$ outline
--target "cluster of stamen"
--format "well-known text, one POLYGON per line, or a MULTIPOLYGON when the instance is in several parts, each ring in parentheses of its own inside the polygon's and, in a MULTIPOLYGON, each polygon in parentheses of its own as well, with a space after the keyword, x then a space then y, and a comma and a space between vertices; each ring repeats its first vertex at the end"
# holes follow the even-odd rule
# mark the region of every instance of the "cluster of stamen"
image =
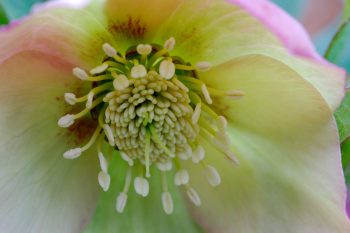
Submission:
POLYGON ((141 44, 128 50, 124 56, 119 53, 110 45, 106 43, 102 48, 106 55, 101 65, 90 70, 89 74, 81 68, 73 68, 73 74, 80 79, 91 83, 92 88, 88 94, 78 98, 72 92, 64 95, 66 102, 71 105, 79 103, 85 103, 85 109, 77 114, 68 114, 59 119, 58 123, 60 127, 69 127, 78 119, 90 113, 92 118, 98 112, 97 117, 98 125, 90 140, 85 146, 72 149, 64 153, 64 157, 68 159, 75 159, 96 143, 101 170, 98 176, 99 184, 105 192, 109 189, 111 179, 108 170, 108 159, 102 149, 104 144, 108 143, 128 165, 124 187, 117 198, 116 207, 117 212, 123 212, 132 180, 137 194, 146 197, 149 192, 149 179, 151 175, 151 167, 157 167, 161 174, 162 196, 162 202, 165 212, 170 215, 173 211, 173 199, 168 189, 167 178, 167 172, 175 169, 174 183, 185 188, 189 198, 197 206, 201 205, 201 200, 197 192, 191 187, 189 172, 181 167, 181 160, 191 160, 204 168, 210 185, 215 186, 219 185, 221 181, 219 173, 215 168, 205 162, 205 151, 202 145, 209 142, 233 162, 238 163, 230 148, 230 141, 225 131, 228 123, 223 116, 219 116, 210 106, 213 101, 210 95, 229 97, 239 97, 245 94, 240 91, 223 91, 207 87, 198 77, 198 72, 204 72, 210 68, 210 62, 199 62, 194 66, 184 62, 179 58, 170 56, 170 51, 174 48, 175 42, 174 38, 170 38, 163 46, 145 44, 141 44), (138 174, 133 180, 133 173, 138 174))

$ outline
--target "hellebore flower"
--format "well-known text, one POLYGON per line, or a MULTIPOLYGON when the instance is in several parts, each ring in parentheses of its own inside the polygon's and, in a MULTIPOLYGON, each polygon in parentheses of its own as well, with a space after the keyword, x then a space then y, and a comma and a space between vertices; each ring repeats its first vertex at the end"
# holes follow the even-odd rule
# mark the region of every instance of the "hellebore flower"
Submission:
POLYGON ((345 233, 350 231, 350 224, 345 212, 345 186, 341 167, 338 136, 332 113, 339 104, 344 94, 344 72, 323 60, 314 50, 304 30, 291 18, 269 2, 236 0, 224 1, 173 0, 169 1, 110 0, 105 2, 96 1, 82 9, 64 7, 43 10, 32 15, 15 25, 2 29, 0 36, 0 104, 1 108, 0 123, 1 144, 0 149, 0 230, 6 232, 82 232, 90 222, 87 232, 198 232, 190 217, 194 219, 205 232, 269 233, 280 232, 300 233, 304 232, 345 233), (182 199, 173 197, 178 191, 175 185, 182 190, 191 215, 184 211, 182 199), (97 197, 101 191, 101 195, 96 209, 97 197))

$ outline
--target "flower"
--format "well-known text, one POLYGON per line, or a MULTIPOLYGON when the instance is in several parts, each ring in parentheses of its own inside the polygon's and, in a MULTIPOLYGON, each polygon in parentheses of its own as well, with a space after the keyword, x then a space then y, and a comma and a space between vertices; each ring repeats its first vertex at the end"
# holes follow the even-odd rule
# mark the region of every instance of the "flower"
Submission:
POLYGON ((252 2, 240 0, 220 1, 178 0, 166 1, 110 0, 105 2, 95 1, 83 9, 61 8, 43 10, 0 32, 1 43, 0 56, 0 107, 1 158, 0 173, 0 228, 7 232, 82 232, 86 227, 86 232, 198 232, 174 184, 182 186, 192 218, 207 232, 337 232, 342 233, 349 232, 350 224, 345 212, 345 185, 340 163, 339 141, 332 113, 339 104, 344 94, 344 72, 323 60, 314 50, 303 29, 274 5, 262 0, 252 2), (96 209, 97 196, 101 193, 96 209))

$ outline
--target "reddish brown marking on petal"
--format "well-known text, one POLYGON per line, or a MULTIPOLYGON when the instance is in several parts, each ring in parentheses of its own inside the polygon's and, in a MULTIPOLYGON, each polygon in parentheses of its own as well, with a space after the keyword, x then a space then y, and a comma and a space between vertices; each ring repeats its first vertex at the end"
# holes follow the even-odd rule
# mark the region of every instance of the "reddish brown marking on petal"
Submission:
POLYGON ((139 18, 133 18, 130 16, 128 16, 126 21, 117 22, 113 23, 109 26, 109 31, 113 34, 121 34, 129 38, 138 39, 143 38, 146 32, 146 25, 141 23, 141 19, 139 18))
POLYGON ((97 122, 90 117, 86 117, 78 120, 70 127, 68 129, 66 132, 67 136, 70 140, 68 141, 73 144, 75 145, 73 146, 81 146, 88 141, 91 137, 97 126, 97 122))

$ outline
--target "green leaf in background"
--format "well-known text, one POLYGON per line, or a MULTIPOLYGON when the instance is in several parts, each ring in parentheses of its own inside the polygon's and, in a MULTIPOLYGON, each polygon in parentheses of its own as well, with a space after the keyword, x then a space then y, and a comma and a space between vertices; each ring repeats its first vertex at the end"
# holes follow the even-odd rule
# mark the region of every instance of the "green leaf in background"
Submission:
POLYGON ((6 24, 8 23, 8 19, 4 10, 1 4, 1 1, 0 3, 0 25, 6 24))
POLYGON ((4 11, 8 17, 9 20, 17 19, 22 17, 28 14, 30 11, 33 5, 37 3, 43 2, 46 0, 0 0, 0 5, 3 7, 4 11))
POLYGON ((344 23, 343 24, 338 31, 332 41, 325 55, 325 58, 331 62, 340 66, 344 68, 349 72, 350 72, 350 42, 349 44, 350 38, 350 22, 349 20, 344 23))
POLYGON ((342 104, 337 110, 335 113, 335 117, 337 121, 339 132, 340 137, 340 141, 343 142, 347 139, 350 138, 350 94, 347 94, 344 99, 342 104))
POLYGON ((345 0, 345 4, 344 11, 343 20, 346 21, 350 18, 350 0, 345 0))

